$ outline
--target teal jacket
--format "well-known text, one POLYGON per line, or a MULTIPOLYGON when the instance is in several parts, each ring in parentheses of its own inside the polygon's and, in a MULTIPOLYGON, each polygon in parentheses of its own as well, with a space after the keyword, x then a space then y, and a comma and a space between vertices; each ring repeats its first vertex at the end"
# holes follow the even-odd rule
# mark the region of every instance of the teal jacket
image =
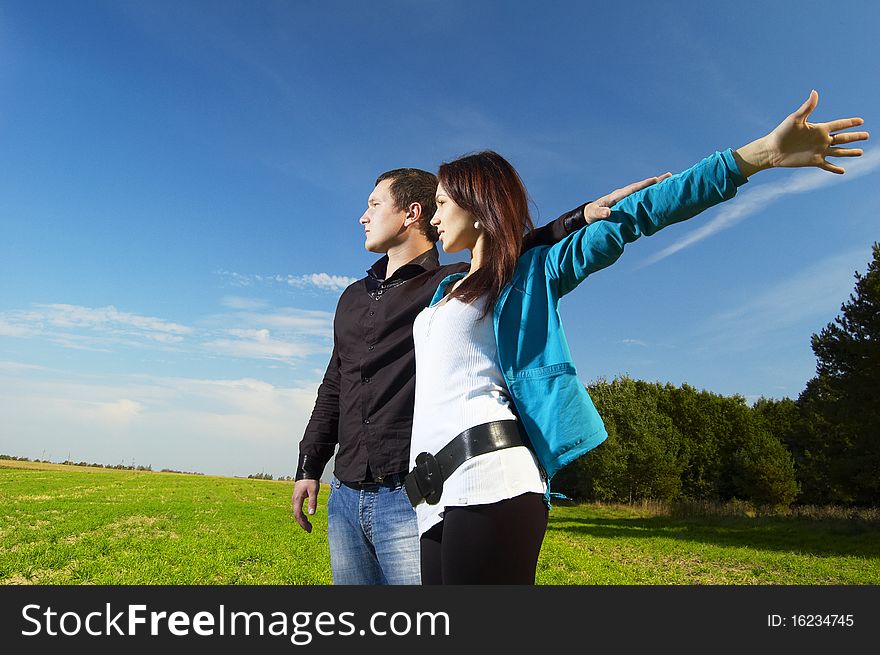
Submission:
MULTIPOLYGON (((708 208, 733 197, 738 187, 746 182, 729 150, 716 153, 683 172, 625 198, 613 206, 610 217, 581 228, 554 245, 532 248, 519 258, 512 282, 502 290, 493 312, 499 364, 509 391, 535 453, 549 480, 561 468, 598 445, 608 437, 603 422, 584 386, 579 381, 562 326, 558 306, 560 298, 575 288, 591 274, 614 263, 622 254, 625 244, 696 215, 708 208)), ((463 272, 443 278, 431 302, 432 306, 443 297, 447 285, 463 277, 463 272)))

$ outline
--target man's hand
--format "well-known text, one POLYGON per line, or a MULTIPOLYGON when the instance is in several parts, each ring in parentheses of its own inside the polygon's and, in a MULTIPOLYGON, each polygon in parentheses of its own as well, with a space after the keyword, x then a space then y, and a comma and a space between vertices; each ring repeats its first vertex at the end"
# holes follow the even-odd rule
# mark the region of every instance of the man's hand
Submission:
POLYGON ((313 515, 316 510, 320 484, 319 480, 311 480, 303 479, 295 482, 294 490, 291 499, 294 516, 300 527, 309 533, 312 531, 312 525, 303 512, 303 508, 304 500, 307 500, 308 515, 313 515))
POLYGON ((859 117, 840 119, 824 123, 808 123, 807 119, 818 103, 818 94, 814 89, 801 107, 787 117, 769 134, 735 151, 734 156, 743 175, 747 177, 761 170, 774 167, 803 167, 814 166, 836 174, 843 174, 845 169, 827 161, 825 157, 858 157, 864 153, 860 148, 842 148, 833 146, 868 140, 869 132, 839 132, 845 129, 861 125, 865 122, 859 117))
POLYGON ((615 190, 608 194, 590 203, 585 206, 583 212, 587 225, 599 220, 607 219, 611 213, 610 207, 611 207, 622 199, 634 193, 668 178, 673 174, 667 172, 665 174, 640 181, 615 190))

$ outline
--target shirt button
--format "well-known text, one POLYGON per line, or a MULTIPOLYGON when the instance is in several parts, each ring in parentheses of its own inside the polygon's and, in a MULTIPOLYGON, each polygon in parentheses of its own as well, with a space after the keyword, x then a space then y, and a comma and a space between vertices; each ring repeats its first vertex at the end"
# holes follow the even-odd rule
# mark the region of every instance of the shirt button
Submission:
POLYGON ((374 346, 372 345, 370 345, 368 349, 369 351, 373 351, 374 350, 374 346))
POLYGON ((377 295, 381 296, 383 294, 383 290, 380 289, 377 293, 377 295))
POLYGON ((371 310, 369 313, 369 316, 373 316, 374 315, 374 311, 371 310))
POLYGON ((367 378, 363 378, 362 382, 365 384, 370 382, 370 378, 366 377, 367 378))
POLYGON ((370 420, 368 419, 364 419, 363 422, 365 424, 369 424, 370 422, 370 420))

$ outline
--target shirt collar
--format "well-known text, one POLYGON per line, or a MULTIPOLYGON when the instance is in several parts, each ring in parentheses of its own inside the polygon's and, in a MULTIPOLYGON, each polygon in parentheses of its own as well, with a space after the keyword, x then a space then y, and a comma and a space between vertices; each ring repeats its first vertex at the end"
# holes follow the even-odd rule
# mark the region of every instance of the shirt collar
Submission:
MULTIPOLYGON (((439 255, 436 245, 419 255, 399 268, 392 276, 411 277, 423 271, 432 270, 439 267, 439 255)), ((389 256, 385 255, 373 264, 367 271, 369 277, 379 281, 384 281, 387 269, 388 257, 389 256)))

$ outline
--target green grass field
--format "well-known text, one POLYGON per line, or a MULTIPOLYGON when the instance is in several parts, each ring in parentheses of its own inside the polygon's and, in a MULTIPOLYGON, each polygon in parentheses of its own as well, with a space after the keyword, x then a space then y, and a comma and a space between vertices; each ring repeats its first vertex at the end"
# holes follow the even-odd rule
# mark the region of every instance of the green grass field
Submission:
MULTIPOLYGON (((311 535, 299 530, 290 513, 291 482, 284 482, 86 468, 0 460, 0 584, 330 584, 325 512, 320 505, 311 535)), ((728 516, 674 517, 644 507, 554 506, 539 563, 538 583, 550 585, 713 584, 880 584, 880 526, 877 522, 851 519, 728 516)))

